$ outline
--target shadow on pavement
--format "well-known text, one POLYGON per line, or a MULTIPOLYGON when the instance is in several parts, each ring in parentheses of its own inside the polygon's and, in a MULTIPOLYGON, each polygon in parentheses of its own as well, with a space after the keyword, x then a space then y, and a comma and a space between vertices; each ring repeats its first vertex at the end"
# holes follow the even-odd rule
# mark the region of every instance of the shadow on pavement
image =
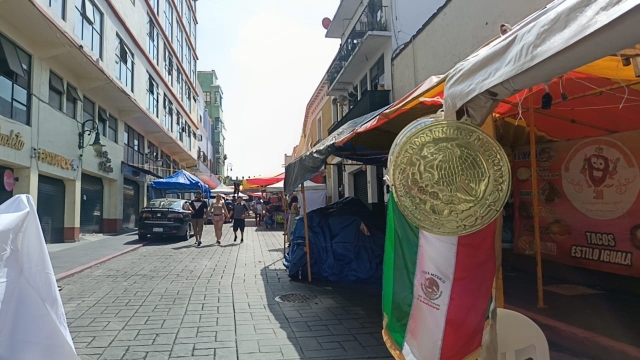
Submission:
MULTIPOLYGON (((305 279, 290 279, 281 264, 282 259, 273 260, 282 249, 268 249, 272 254, 272 263, 263 267, 260 271, 265 291, 265 302, 273 320, 277 321, 279 328, 274 330, 279 334, 286 335, 288 346, 280 346, 285 359, 291 357, 305 359, 317 358, 328 359, 392 359, 382 339, 382 291, 381 284, 372 285, 364 284, 342 284, 314 281, 310 283, 305 279), (278 302, 276 296, 298 294, 290 296, 295 302, 278 302)), ((259 322, 255 327, 258 337, 261 326, 259 322)))

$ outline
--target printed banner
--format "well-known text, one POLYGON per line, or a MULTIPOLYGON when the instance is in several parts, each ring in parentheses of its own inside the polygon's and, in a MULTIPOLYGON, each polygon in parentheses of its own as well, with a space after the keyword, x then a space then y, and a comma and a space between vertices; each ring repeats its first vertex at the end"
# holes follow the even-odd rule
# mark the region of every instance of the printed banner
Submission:
MULTIPOLYGON (((635 155, 640 153, 639 132, 629 132, 603 137, 538 145, 536 150, 541 244, 543 258, 571 265, 630 276, 640 276, 640 266, 637 262, 640 255, 640 202, 638 198, 640 187, 640 173, 635 155)), ((529 148, 516 149, 513 158, 515 222, 515 252, 523 254, 534 255, 533 197, 529 148)))

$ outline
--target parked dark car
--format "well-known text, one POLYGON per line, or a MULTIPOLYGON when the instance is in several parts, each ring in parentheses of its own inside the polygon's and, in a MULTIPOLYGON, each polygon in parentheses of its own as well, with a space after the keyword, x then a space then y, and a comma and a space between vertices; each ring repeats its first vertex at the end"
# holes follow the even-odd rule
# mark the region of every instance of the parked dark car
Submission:
POLYGON ((145 240, 149 237, 157 237, 176 236, 184 241, 189 240, 192 230, 190 209, 188 200, 174 199, 154 199, 145 207, 141 210, 138 220, 138 239, 145 240))

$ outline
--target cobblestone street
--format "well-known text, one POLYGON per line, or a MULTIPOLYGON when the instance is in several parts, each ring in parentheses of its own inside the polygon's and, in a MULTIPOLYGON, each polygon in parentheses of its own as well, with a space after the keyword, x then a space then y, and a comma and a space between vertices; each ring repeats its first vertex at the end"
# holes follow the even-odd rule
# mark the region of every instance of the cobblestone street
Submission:
POLYGON ((380 287, 343 286, 289 281, 282 264, 282 233, 278 231, 256 231, 256 227, 248 227, 243 244, 233 242, 233 235, 229 225, 225 225, 222 246, 213 245, 213 226, 206 226, 202 248, 194 247, 192 238, 189 242, 158 240, 139 249, 59 282, 70 328, 78 354, 83 359, 290 359, 324 358, 329 359, 391 359, 381 338, 380 287), (315 299, 305 303, 278 303, 273 297, 290 293, 306 294, 315 299))

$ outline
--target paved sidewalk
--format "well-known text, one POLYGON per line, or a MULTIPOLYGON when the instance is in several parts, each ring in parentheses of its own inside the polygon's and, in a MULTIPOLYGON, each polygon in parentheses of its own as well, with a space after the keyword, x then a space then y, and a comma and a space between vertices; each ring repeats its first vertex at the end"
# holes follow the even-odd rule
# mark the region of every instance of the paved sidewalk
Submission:
POLYGON ((83 236, 80 242, 72 243, 46 244, 55 274, 58 275, 117 253, 142 243, 137 238, 137 233, 131 232, 125 234, 117 235, 96 236, 92 235, 83 236))
POLYGON ((282 231, 257 231, 252 227, 247 228, 244 244, 234 243, 230 227, 225 225, 222 246, 213 245, 213 226, 206 226, 203 247, 195 248, 192 242, 157 241, 59 282, 68 320, 77 350, 82 359, 296 359, 392 359, 381 339, 381 287, 341 286, 289 281, 282 264, 282 231), (306 294, 315 299, 305 303, 278 303, 273 297, 290 293, 306 294))

